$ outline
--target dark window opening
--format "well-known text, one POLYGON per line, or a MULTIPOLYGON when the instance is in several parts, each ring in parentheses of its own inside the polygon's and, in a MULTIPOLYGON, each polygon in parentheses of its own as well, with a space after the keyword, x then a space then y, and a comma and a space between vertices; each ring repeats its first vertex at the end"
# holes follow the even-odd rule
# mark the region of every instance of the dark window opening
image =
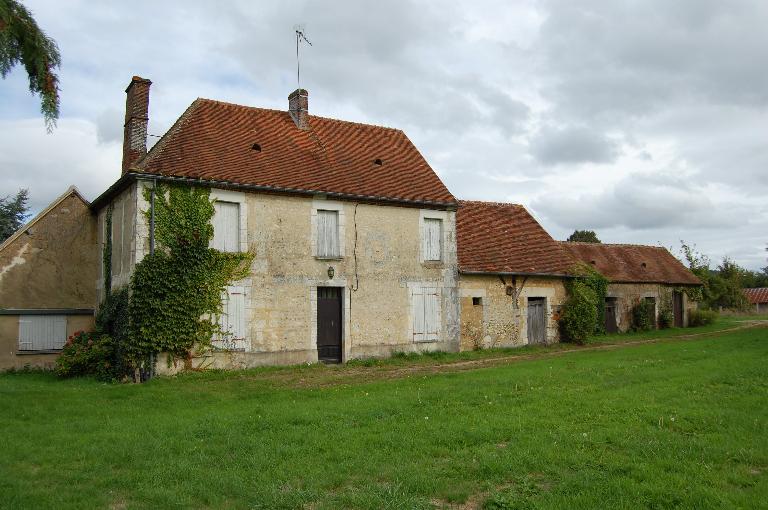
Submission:
POLYGON ((261 152, 261 147, 258 143, 254 143, 251 148, 253 150, 259 152, 261 152))
POLYGON ((481 306, 482 304, 482 298, 480 297, 474 297, 473 296, 472 301, 473 306, 481 306))

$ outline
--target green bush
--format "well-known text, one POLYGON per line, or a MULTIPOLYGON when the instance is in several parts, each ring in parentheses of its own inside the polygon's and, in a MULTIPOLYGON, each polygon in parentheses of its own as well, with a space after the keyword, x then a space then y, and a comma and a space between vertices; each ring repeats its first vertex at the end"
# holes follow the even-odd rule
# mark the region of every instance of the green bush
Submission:
POLYGON ((664 329, 671 328, 674 323, 674 316, 673 311, 669 308, 664 308, 659 312, 658 323, 660 329, 664 329))
POLYGON ((689 315, 689 327, 695 327, 708 325, 714 323, 718 316, 717 312, 710 310, 692 310, 689 315))
POLYGON ((631 331, 648 331, 654 329, 655 325, 651 318, 655 312, 655 303, 644 299, 642 299, 633 307, 632 312, 631 331))
POLYGON ((79 331, 69 337, 56 363, 55 371, 58 376, 63 377, 94 376, 100 380, 115 380, 115 368, 112 361, 114 356, 114 347, 112 339, 107 335, 98 332, 90 333, 79 331))
POLYGON ((590 334, 594 333, 597 318, 596 293, 591 287, 582 281, 576 280, 569 284, 569 296, 563 305, 559 323, 560 330, 564 341, 580 344, 584 344, 590 334))

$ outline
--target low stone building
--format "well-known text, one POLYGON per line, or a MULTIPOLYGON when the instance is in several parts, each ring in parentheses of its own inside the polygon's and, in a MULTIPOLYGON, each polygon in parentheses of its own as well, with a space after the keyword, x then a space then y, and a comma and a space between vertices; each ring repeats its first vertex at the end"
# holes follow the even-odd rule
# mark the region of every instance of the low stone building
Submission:
POLYGON ((457 216, 458 259, 459 263, 459 291, 461 299, 461 346, 462 350, 551 343, 559 340, 558 322, 560 309, 566 298, 565 281, 575 261, 541 226, 522 205, 471 201, 461 201, 457 216))
MULTIPOLYGON (((213 246, 223 251, 250 251, 256 255, 247 278, 228 287, 221 322, 227 332, 226 341, 215 342, 221 350, 205 361, 206 366, 236 368, 265 364, 341 361, 359 357, 385 356, 394 351, 459 350, 455 213, 457 202, 406 135, 400 130, 318 117, 308 114, 308 92, 299 89, 291 94, 287 111, 272 110, 197 99, 147 154, 146 141, 150 81, 135 76, 127 90, 123 171, 117 181, 91 206, 98 219, 99 254, 111 238, 111 286, 116 289, 127 284, 137 263, 149 252, 152 233, 143 213, 151 207, 143 192, 159 183, 209 187, 215 206, 213 246), (106 229, 108 210, 111 214, 111 229, 106 229)), ((92 279, 102 300, 104 270, 92 279)))
POLYGON ((92 329, 96 293, 93 284, 98 268, 95 221, 89 210, 89 203, 72 187, 0 245, 0 369, 21 368, 26 366, 51 368, 67 338, 76 331, 92 329))
POLYGON ((746 288, 744 292, 751 306, 755 313, 768 313, 768 288, 746 288))
POLYGON ((672 314, 673 326, 684 327, 688 325, 689 310, 696 308, 697 303, 689 298, 688 293, 701 286, 701 281, 665 248, 639 245, 571 242, 559 243, 575 258, 593 267, 609 279, 605 308, 605 328, 608 333, 628 330, 631 325, 632 309, 643 300, 653 303, 651 323, 657 325, 660 312, 667 310, 672 314))

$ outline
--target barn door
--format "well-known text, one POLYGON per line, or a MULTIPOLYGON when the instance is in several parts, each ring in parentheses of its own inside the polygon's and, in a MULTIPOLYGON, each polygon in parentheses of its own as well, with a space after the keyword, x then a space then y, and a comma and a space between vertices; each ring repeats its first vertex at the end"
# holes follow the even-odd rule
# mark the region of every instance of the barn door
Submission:
POLYGON ((682 292, 674 291, 673 294, 673 305, 674 327, 684 327, 683 308, 683 297, 682 292))
POLYGON ((606 333, 610 334, 618 332, 617 319, 616 321, 617 311, 617 298, 606 298, 605 303, 605 321, 604 325, 606 333))
POLYGON ((527 332, 529 344, 546 344, 545 302, 546 304, 546 298, 528 298, 527 319, 527 332))
POLYGON ((327 362, 342 362, 342 287, 317 287, 317 337, 318 359, 327 362))

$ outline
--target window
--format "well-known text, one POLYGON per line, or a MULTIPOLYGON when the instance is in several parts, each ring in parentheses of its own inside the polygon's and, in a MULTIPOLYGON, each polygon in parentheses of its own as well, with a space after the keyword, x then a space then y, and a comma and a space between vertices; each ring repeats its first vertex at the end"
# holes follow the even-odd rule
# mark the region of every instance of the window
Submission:
POLYGON ((440 299, 441 295, 440 288, 428 286, 417 286, 412 289, 413 338, 415 342, 421 342, 436 341, 439 339, 440 329, 441 306, 440 299))
POLYGON ((442 257, 441 248, 442 220, 433 218, 425 218, 423 221, 422 244, 423 261, 440 261, 442 257))
POLYGON ((63 348, 67 338, 67 324, 66 317, 62 315, 24 315, 19 317, 19 350, 23 351, 46 350, 59 350, 63 348))
POLYGON ((339 215, 338 211, 332 210, 317 210, 317 256, 323 258, 340 258, 339 228, 339 215))
POLYGON ((235 202, 217 201, 214 202, 215 213, 213 219, 214 235, 211 246, 219 251, 228 252, 236 252, 240 251, 240 204, 235 202))

